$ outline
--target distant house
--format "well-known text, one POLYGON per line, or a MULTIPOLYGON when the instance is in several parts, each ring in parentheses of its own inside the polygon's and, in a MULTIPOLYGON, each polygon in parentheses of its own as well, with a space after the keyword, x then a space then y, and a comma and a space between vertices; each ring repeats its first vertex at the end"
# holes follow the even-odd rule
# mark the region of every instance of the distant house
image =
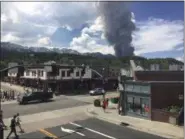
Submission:
POLYGON ((184 69, 184 65, 172 64, 169 65, 169 70, 172 71, 183 71, 184 69))

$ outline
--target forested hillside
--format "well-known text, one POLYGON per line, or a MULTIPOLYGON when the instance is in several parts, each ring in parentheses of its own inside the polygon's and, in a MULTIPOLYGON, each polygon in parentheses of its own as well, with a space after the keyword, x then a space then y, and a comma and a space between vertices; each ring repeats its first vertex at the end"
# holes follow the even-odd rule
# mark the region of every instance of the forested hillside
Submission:
POLYGON ((143 57, 134 56, 132 57, 124 57, 120 58, 112 57, 97 57, 81 55, 71 54, 62 54, 54 52, 25 52, 15 51, 8 50, 3 48, 2 50, 1 48, 1 60, 0 67, 1 69, 7 66, 8 62, 16 62, 35 63, 42 63, 51 60, 57 61, 55 62, 59 63, 76 64, 76 65, 85 64, 93 66, 99 66, 108 67, 106 66, 115 67, 124 67, 129 65, 129 60, 132 59, 136 61, 136 63, 146 68, 152 63, 161 64, 164 69, 166 69, 168 68, 168 64, 183 64, 183 62, 177 60, 172 58, 168 58, 162 59, 163 58, 151 59, 147 59, 143 57))

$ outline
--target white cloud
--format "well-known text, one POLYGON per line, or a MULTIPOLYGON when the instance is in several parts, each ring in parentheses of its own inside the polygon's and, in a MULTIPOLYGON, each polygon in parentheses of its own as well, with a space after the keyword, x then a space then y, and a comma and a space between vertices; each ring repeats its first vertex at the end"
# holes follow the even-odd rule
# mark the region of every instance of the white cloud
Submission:
MULTIPOLYGON (((39 2, 2 2, 1 7, 1 29, 2 41, 9 41, 14 42, 19 44, 36 45, 52 45, 50 38, 45 36, 51 36, 55 32, 58 27, 64 27, 71 31, 77 27, 85 23, 89 23, 90 27, 84 28, 81 32, 81 36, 74 38, 70 44, 70 48, 77 50, 81 52, 96 52, 109 53, 114 54, 113 47, 109 46, 105 38, 103 30, 103 25, 101 17, 97 17, 96 12, 96 7, 94 2, 90 3, 90 2, 39 2)), ((179 51, 183 50, 183 47, 176 48, 178 46, 183 46, 183 39, 184 21, 172 21, 161 19, 150 18, 145 21, 136 21, 133 12, 132 14, 132 21, 136 23, 138 29, 133 35, 133 45, 135 48, 135 53, 139 55, 144 53, 166 51, 173 50, 175 49, 179 51)))
POLYGON ((15 36, 10 33, 6 35, 1 37, 1 41, 8 42, 16 42, 20 41, 20 38, 19 38, 15 36))
POLYGON ((5 14, 1 14, 1 24, 3 22, 7 22, 8 19, 7 18, 5 14))
POLYGON ((74 38, 70 45, 70 48, 78 51, 82 53, 91 52, 100 52, 106 54, 114 54, 114 52, 113 47, 109 46, 108 44, 104 45, 100 43, 97 42, 102 41, 103 41, 100 36, 103 36, 103 25, 100 17, 97 17, 97 18, 94 22, 89 28, 87 27, 82 30, 82 33, 80 37, 74 38), (100 34, 97 33, 101 32, 100 33, 100 34))
POLYGON ((177 60, 184 62, 184 55, 182 56, 176 57, 177 60))
MULTIPOLYGON (((183 50, 183 47, 175 49, 177 46, 181 45, 183 46, 183 21, 171 21, 160 19, 150 18, 146 21, 138 21, 140 22, 135 21, 135 22, 137 26, 138 30, 134 32, 133 37, 133 45, 135 48, 135 54, 139 55, 145 53, 156 52, 174 50, 183 50)), ((103 45, 98 43, 99 40, 104 41, 105 37, 103 33, 103 25, 102 21, 100 17, 99 16, 89 28, 84 28, 80 37, 76 38, 74 38, 71 44, 71 48, 76 48, 74 49, 87 52, 98 51, 104 53, 114 53, 112 47, 108 46, 108 44, 103 45), (99 33, 99 35, 95 37, 91 37, 94 35, 98 35, 96 34, 99 33), (103 51, 103 47, 105 51, 103 51)))
POLYGON ((179 51, 183 51, 184 49, 184 47, 180 47, 175 50, 179 51))
MULTIPOLYGON (((11 33, 13 35, 16 37, 20 38, 20 41, 17 40, 16 43, 20 44, 23 42, 25 43, 23 44, 36 45, 39 38, 39 36, 50 36, 55 32, 57 28, 64 26, 69 30, 71 30, 74 28, 83 24, 87 21, 92 20, 95 15, 95 10, 93 10, 93 5, 88 2, 2 2, 1 5, 1 33, 5 36, 11 33), (28 41, 29 39, 29 42, 25 42, 28 41)), ((16 42, 12 40, 12 44, 16 42)))
POLYGON ((42 45, 50 45, 51 43, 51 41, 49 37, 42 37, 44 38, 40 38, 38 41, 39 44, 42 45))
POLYGON ((137 28, 138 26, 139 30, 137 30, 133 36, 133 44, 136 50, 135 53, 138 54, 153 52, 172 50, 176 47, 180 45, 184 46, 183 45, 183 35, 184 25, 183 21, 171 21, 160 19, 151 18, 146 21, 138 22, 136 20, 137 28))
POLYGON ((101 17, 99 17, 101 16, 97 17, 93 24, 88 28, 84 28, 82 31, 82 33, 95 33, 101 31, 103 31, 103 22, 101 17))

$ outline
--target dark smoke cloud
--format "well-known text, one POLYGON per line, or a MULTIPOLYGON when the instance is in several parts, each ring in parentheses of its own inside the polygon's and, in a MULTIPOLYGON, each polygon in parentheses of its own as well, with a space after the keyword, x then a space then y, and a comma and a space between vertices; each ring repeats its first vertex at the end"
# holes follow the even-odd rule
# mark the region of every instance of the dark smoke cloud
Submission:
POLYGON ((117 57, 126 56, 132 56, 134 52, 134 49, 131 44, 132 40, 132 33, 135 29, 136 28, 134 23, 132 21, 132 14, 129 10, 127 6, 126 2, 99 2, 97 6, 99 13, 103 20, 104 26, 104 30, 105 36, 109 43, 114 46, 115 53, 117 57))

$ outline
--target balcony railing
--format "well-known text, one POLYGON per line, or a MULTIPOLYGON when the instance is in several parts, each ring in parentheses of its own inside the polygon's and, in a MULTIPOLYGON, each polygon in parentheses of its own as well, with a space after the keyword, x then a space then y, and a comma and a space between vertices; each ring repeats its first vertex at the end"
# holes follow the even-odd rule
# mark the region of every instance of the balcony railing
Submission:
POLYGON ((47 79, 52 80, 57 80, 57 77, 55 76, 47 76, 47 79))

